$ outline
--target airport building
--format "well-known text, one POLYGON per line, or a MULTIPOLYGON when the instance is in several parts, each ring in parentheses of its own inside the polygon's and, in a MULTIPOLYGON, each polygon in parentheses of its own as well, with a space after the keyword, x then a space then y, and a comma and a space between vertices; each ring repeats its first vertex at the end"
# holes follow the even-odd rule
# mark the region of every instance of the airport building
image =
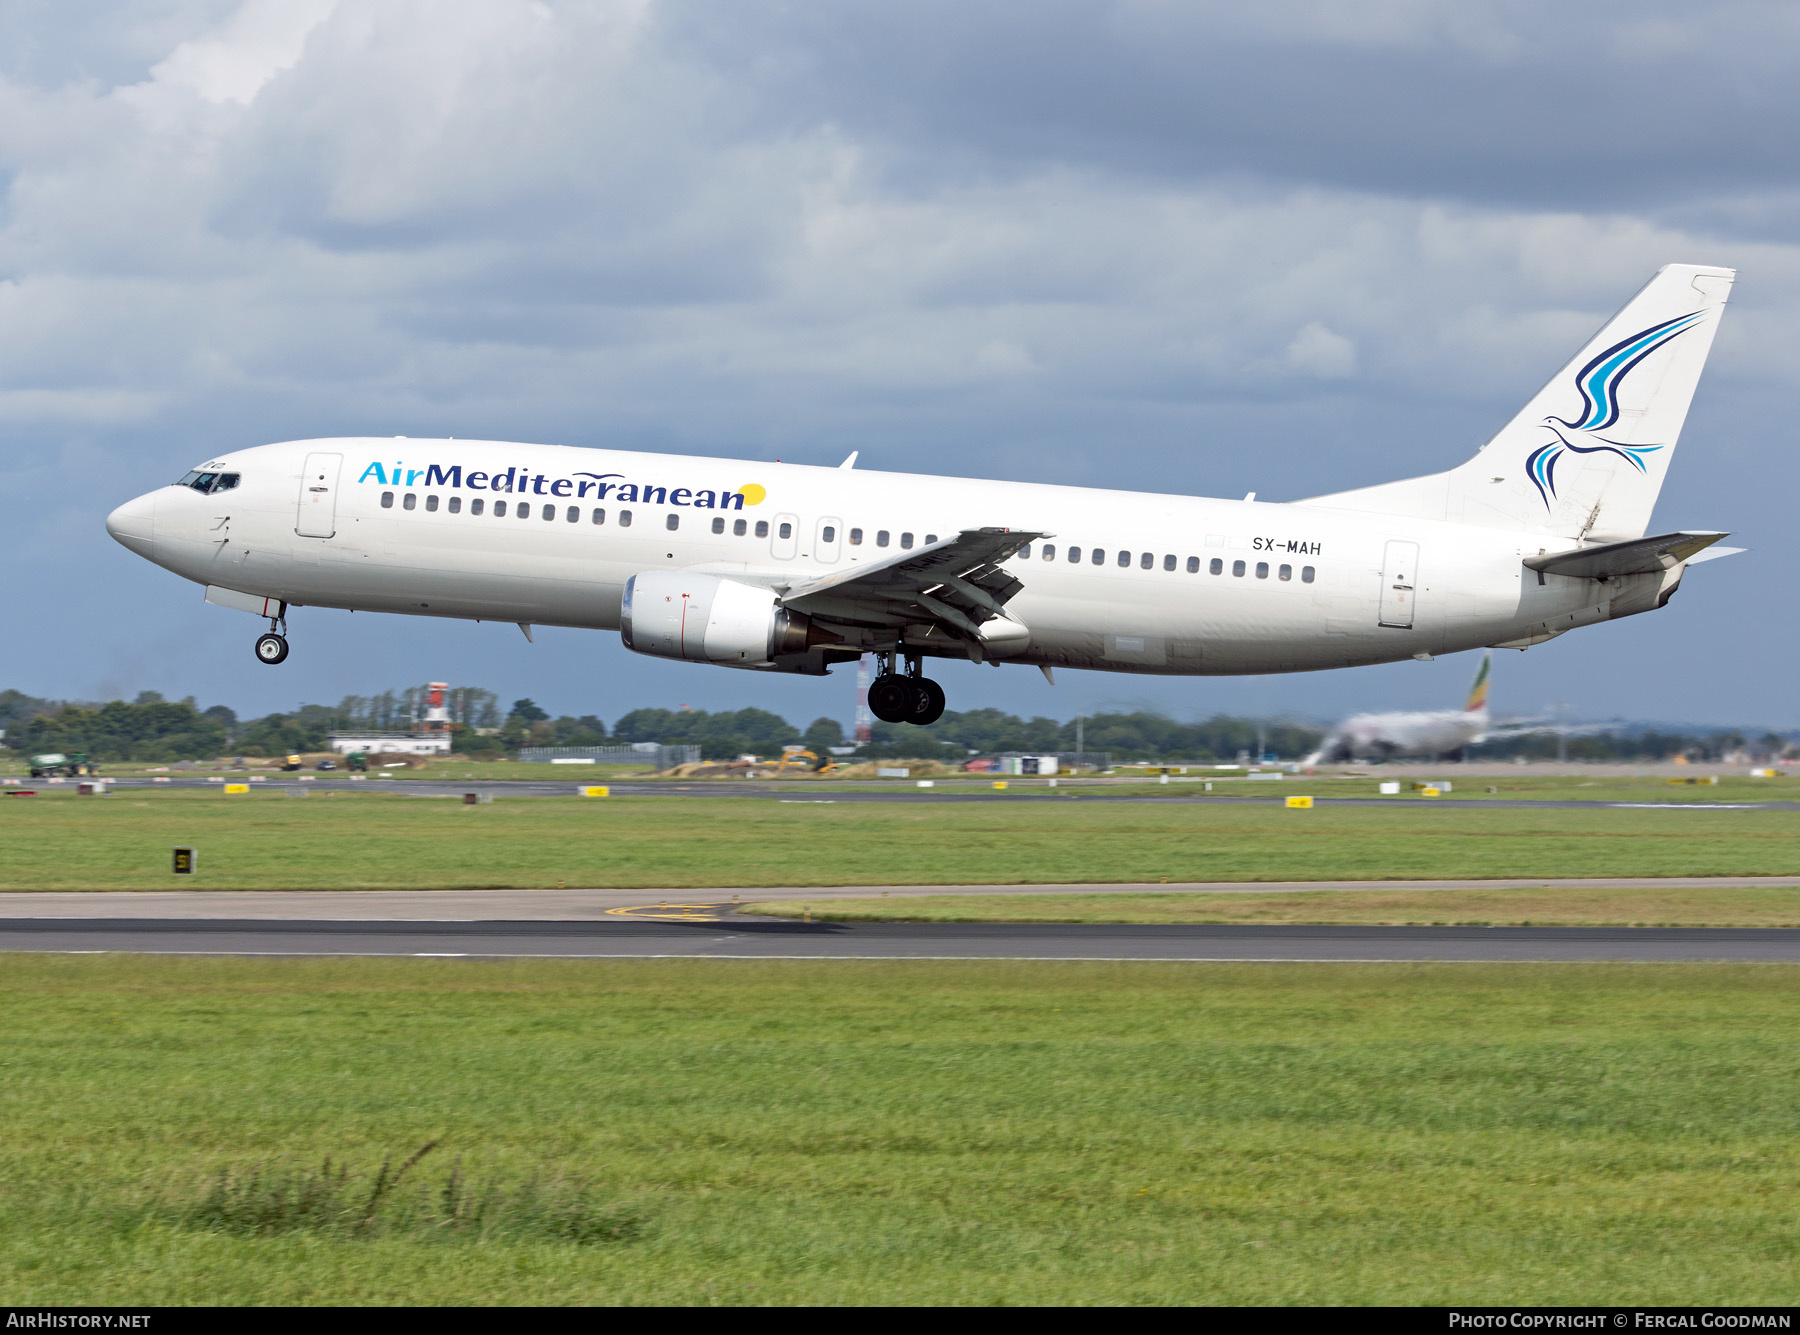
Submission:
POLYGON ((372 755, 386 753, 426 755, 448 755, 451 751, 451 735, 448 731, 436 732, 413 731, 407 732, 366 730, 354 732, 335 732, 328 734, 331 749, 341 754, 363 753, 372 755))
POLYGON ((416 698, 410 691, 408 697, 415 700, 412 730, 403 731, 367 730, 328 733, 330 748, 341 754, 363 753, 374 754, 449 755, 452 749, 452 723, 446 703, 447 683, 431 682, 425 689, 425 709, 421 717, 416 711, 416 698))

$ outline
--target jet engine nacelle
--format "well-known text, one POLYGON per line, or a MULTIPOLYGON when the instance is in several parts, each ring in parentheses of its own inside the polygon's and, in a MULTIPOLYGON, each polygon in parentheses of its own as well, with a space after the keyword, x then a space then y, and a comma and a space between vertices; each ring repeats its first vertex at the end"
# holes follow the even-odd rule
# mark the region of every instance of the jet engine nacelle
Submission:
POLYGON ((816 627, 808 616, 780 607, 772 590, 710 575, 659 571, 638 573, 627 581, 621 609, 621 638, 626 648, 645 655, 744 667, 769 666, 778 654, 802 653, 812 645, 839 642, 837 637, 816 627))

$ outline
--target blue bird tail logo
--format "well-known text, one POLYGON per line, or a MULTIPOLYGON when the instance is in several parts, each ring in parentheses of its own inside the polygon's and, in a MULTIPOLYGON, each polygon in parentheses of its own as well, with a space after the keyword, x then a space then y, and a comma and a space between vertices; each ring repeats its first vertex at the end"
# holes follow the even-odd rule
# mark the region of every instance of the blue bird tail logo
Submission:
POLYGON ((1620 418, 1619 389, 1624 377, 1651 353, 1700 321, 1705 312, 1695 312, 1652 326, 1609 347, 1590 360, 1576 376, 1576 387, 1582 398, 1582 408, 1575 421, 1549 416, 1543 424, 1553 438, 1530 454, 1526 461, 1527 475, 1538 490, 1548 510, 1556 493, 1556 465, 1566 451, 1578 454, 1610 453, 1627 461, 1641 473, 1646 471, 1644 457, 1665 448, 1661 445, 1630 445, 1593 434, 1614 427, 1620 418))

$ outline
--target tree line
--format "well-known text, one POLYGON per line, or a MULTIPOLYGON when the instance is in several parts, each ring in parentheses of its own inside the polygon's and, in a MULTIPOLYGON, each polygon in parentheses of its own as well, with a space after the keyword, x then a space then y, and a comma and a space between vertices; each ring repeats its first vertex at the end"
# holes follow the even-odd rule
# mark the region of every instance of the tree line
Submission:
MULTIPOLYGON (((173 762, 231 755, 266 756, 326 750, 332 731, 404 731, 423 709, 422 688, 403 688, 370 696, 347 696, 335 706, 310 704, 244 721, 224 704, 201 708, 193 697, 173 702, 146 690, 130 702, 82 703, 43 700, 15 690, 0 691, 0 722, 6 748, 16 753, 81 752, 101 761, 173 762)), ((1115 759, 1218 762, 1267 753, 1289 760, 1307 756, 1321 741, 1322 730, 1291 722, 1220 715, 1185 723, 1148 711, 1100 713, 1069 722, 988 708, 947 713, 927 728, 877 723, 858 757, 933 759, 952 762, 995 752, 1070 752, 1079 749, 1110 753, 1115 759)), ((461 687, 451 698, 454 751, 475 758, 509 756, 523 747, 648 744, 697 745, 707 760, 729 760, 743 754, 772 755, 788 744, 802 744, 820 754, 847 741, 839 721, 821 716, 803 728, 768 710, 749 708, 732 711, 635 709, 608 725, 597 714, 553 716, 528 698, 516 700, 503 713, 495 692, 461 687)), ((1622 728, 1566 738, 1544 733, 1504 739, 1470 749, 1470 758, 1556 758, 1560 747, 1575 761, 1665 760, 1681 754, 1695 761, 1718 761, 1729 755, 1792 753, 1788 740, 1773 733, 1753 739, 1733 729, 1694 733, 1622 728)))

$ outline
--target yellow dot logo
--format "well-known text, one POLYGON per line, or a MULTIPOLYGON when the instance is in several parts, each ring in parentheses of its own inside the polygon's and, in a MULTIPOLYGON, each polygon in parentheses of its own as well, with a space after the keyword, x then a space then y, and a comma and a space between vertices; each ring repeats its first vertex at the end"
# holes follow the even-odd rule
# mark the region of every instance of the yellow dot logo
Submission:
POLYGON ((739 491, 748 506, 755 506, 760 504, 766 499, 767 493, 765 488, 758 484, 751 483, 740 487, 739 491))

